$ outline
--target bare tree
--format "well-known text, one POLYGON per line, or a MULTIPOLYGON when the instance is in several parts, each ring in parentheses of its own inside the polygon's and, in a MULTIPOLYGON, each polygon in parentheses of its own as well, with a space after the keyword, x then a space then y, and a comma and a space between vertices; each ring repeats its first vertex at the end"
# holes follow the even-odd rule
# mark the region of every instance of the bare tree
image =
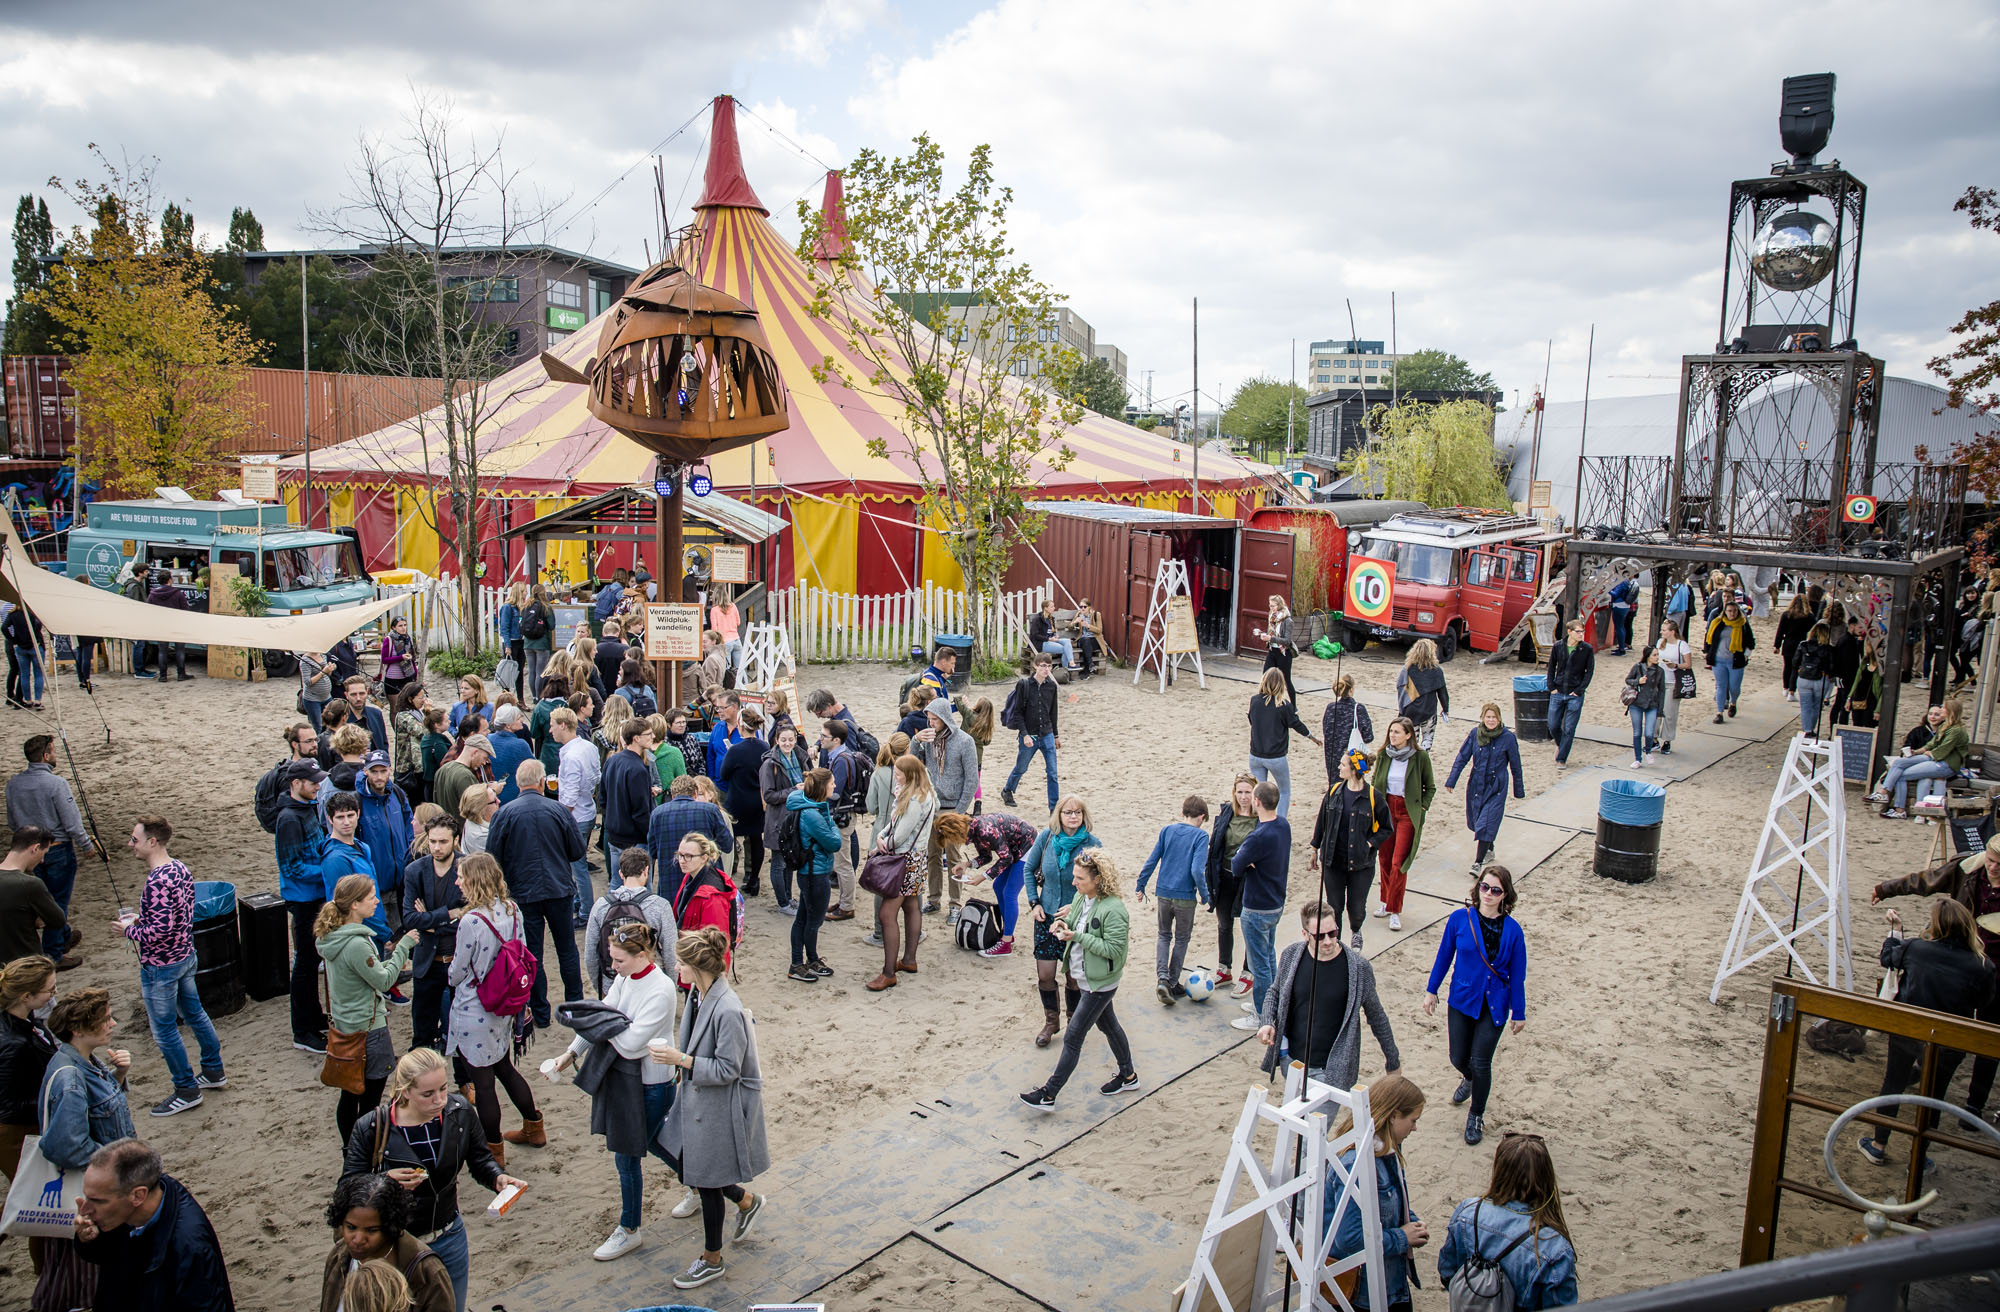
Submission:
POLYGON ((480 443, 496 413, 516 395, 543 381, 503 390, 494 382, 507 369, 510 337, 528 330, 535 288, 522 286, 530 270, 546 271, 548 230, 557 205, 537 195, 503 159, 504 133, 487 144, 457 120, 450 99, 418 89, 401 131, 391 136, 362 138, 347 193, 335 209, 310 215, 314 228, 340 239, 378 248, 372 290, 348 353, 358 368, 404 381, 409 418, 397 427, 418 437, 420 468, 398 464, 395 473, 416 480, 426 494, 416 497, 418 515, 442 538, 440 506, 448 513, 459 564, 460 612, 466 654, 477 650, 479 515, 491 498, 482 477, 480 443), (494 313, 493 307, 512 304, 512 315, 494 313))

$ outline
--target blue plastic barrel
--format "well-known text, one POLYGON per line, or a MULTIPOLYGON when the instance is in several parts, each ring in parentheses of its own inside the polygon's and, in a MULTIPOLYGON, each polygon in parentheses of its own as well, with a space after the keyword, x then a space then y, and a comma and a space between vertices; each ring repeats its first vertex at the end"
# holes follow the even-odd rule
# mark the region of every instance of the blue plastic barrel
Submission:
POLYGON ((1597 875, 1628 883, 1648 882, 1656 876, 1663 829, 1665 789, 1659 785, 1636 780, 1620 779, 1601 784, 1593 868, 1597 875))
POLYGON ((1548 741, 1550 737, 1547 726, 1548 706, 1547 674, 1513 676, 1515 721, 1514 728, 1517 738, 1523 741, 1548 741))
POLYGON ((195 881, 195 898, 192 916, 193 920, 200 921, 218 917, 235 915, 235 888, 233 883, 220 881, 195 881))

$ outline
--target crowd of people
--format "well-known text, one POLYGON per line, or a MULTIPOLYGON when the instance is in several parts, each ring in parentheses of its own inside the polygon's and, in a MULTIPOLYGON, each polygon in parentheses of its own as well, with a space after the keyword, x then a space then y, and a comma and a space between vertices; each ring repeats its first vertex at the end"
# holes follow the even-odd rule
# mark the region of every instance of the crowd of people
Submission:
MULTIPOLYGON (((511 594, 502 623, 513 669, 459 679, 453 704, 435 705, 395 625, 380 639, 380 684, 323 652, 302 660, 299 720, 255 792, 291 925, 292 1045, 321 1059, 342 1160, 321 1293, 323 1308, 465 1308, 471 1256, 457 1189, 461 1170, 501 1201, 531 1185, 520 1158, 554 1133, 520 1062, 534 1032, 559 1025, 574 1038, 540 1073, 576 1076, 620 1194, 618 1223, 592 1256, 613 1261, 643 1244, 646 1158, 659 1158, 685 1190, 671 1214, 703 1225, 676 1286, 692 1290, 724 1275, 726 1245, 749 1237, 766 1202, 754 1184, 768 1167, 755 1027, 736 988, 746 908, 764 897, 791 921, 783 982, 809 988, 835 975, 820 949, 827 926, 857 919, 883 957, 868 992, 920 984, 927 917, 988 963, 1012 957, 1026 912, 1041 1019, 1032 1046, 1057 1049, 1052 1070, 1019 1101, 1041 1113, 1056 1108, 1095 1029, 1110 1050, 1106 1097, 1144 1088, 1116 999, 1131 945, 1123 863, 1093 832, 1089 801, 1062 783, 1057 663, 1088 666, 1095 648, 1045 635, 1000 709, 966 692, 949 645, 904 689, 894 730, 878 740, 831 689, 808 695, 809 735, 782 691, 749 701, 732 687, 743 656, 739 616, 712 614, 689 706, 660 708, 626 634, 618 597, 564 645, 545 591, 511 594), (1016 757, 994 811, 980 786, 982 752, 1002 732, 1015 734, 1016 757), (1037 754, 1045 769, 1046 821, 1015 795, 1037 754), (411 1045, 397 1053, 389 1016, 408 1007, 411 1045)), ((1452 709, 1446 669, 1432 643, 1416 642, 1394 678, 1397 713, 1378 726, 1343 673, 1316 727, 1301 716, 1291 668, 1293 625, 1279 603, 1267 619, 1271 656, 1248 709, 1248 758, 1221 798, 1187 797, 1161 827, 1129 896, 1157 899, 1154 997, 1165 1008, 1190 996, 1188 955, 1198 911, 1217 919, 1216 991, 1263 1044, 1267 1071, 1293 1059, 1336 1088, 1360 1080, 1365 1024, 1386 1071, 1371 1087, 1392 1299, 1429 1234, 1410 1208, 1401 1155, 1423 1109, 1363 948, 1369 920, 1401 932, 1408 877, 1439 795, 1460 790, 1476 850, 1465 904, 1445 920, 1422 1011, 1440 1004, 1464 1143, 1483 1143, 1500 1039, 1526 1025, 1528 945, 1512 871, 1494 856, 1508 798, 1525 795, 1521 747, 1497 703, 1485 703, 1442 778, 1430 752, 1452 709), (1291 736, 1319 744, 1328 770, 1304 849, 1316 883, 1294 910, 1291 736), (1279 950, 1289 910, 1300 933, 1279 950)), ((50 1162, 96 1173, 104 1191, 70 1238, 37 1241, 37 1311, 75 1306, 109 1254, 142 1242, 192 1271, 184 1307, 228 1307, 227 1279, 201 1207, 133 1134, 128 1067, 104 989, 57 994, 56 975, 79 964, 67 903, 90 836, 40 734, 5 791, 14 844, 0 868, 0 1168, 36 1133, 50 1162), (173 1225, 132 1222, 165 1208, 173 1225)), ((139 993, 170 1078, 151 1114, 174 1116, 227 1085, 222 1045, 194 987, 193 882, 165 817, 140 816, 127 842, 148 873, 138 903, 115 922, 139 955, 139 993)), ((1503 1135, 1490 1189, 1452 1214, 1438 1272, 1498 1264, 1525 1308, 1575 1301, 1575 1264, 1547 1150, 1536 1136, 1503 1135)), ((1733 713, 1756 638, 1739 584, 1718 574, 1646 645, 1614 607, 1615 655, 1640 652, 1625 681, 1637 764, 1671 750, 1695 665, 1685 626, 1700 621, 1718 721, 1733 713)), ((1912 1001, 1990 1018, 1995 937, 1969 923, 2000 907, 2000 852, 1988 863, 1930 872, 1880 894, 1949 891, 1968 916, 1937 912, 1926 939, 1884 946, 1912 1001)), ((1867 714, 1868 689, 1841 682, 1839 603, 1807 604, 1805 628, 1788 609, 1775 641, 1802 713, 1867 714)), ((1598 652, 1578 619, 1549 656, 1549 729, 1558 765, 1570 754, 1598 652)), ((1956 702, 1935 707, 1882 786, 1896 808, 1910 783, 1947 776, 1964 758, 1956 702)), ((1908 1088, 1916 1063, 1894 1053, 1884 1091, 1908 1088)), ((1974 1102, 1991 1090, 1991 1062, 1973 1067, 1974 1102)))

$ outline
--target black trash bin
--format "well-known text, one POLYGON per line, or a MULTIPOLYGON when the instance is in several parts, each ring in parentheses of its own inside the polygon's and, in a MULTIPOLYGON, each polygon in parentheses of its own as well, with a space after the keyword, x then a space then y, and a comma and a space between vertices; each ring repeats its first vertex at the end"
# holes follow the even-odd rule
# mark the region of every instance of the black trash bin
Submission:
POLYGON ((195 986, 204 1009, 211 1017, 228 1016, 242 1009, 247 999, 242 974, 241 951, 234 885, 225 882, 197 881, 192 934, 197 961, 195 986))
POLYGON ((1549 698, 1546 674, 1514 676, 1513 681, 1516 737, 1522 741, 1548 741, 1550 737, 1547 726, 1549 698))
POLYGON ((1628 883, 1648 882, 1657 875, 1663 827, 1665 790, 1658 785, 1635 780, 1608 780, 1601 786, 1593 868, 1597 875, 1628 883))
POLYGON ((278 893, 260 892, 238 900, 241 968, 246 991, 252 1000, 264 1001, 289 995, 290 985, 289 914, 286 905, 278 893))

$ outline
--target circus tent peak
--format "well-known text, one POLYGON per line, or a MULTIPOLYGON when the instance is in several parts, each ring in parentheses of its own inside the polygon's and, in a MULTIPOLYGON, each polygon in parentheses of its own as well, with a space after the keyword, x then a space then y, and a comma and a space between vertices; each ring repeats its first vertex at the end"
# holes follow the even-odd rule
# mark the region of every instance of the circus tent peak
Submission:
POLYGON ((736 124, 734 97, 725 94, 714 97, 708 157, 704 177, 704 192, 694 206, 696 210, 725 207, 754 209, 768 216, 769 212, 755 193, 744 170, 736 124))
POLYGON ((825 262, 836 260, 849 253, 851 246, 847 230, 842 179, 838 170, 829 170, 825 179, 825 186, 820 211, 822 230, 815 244, 813 256, 816 261, 825 262))

